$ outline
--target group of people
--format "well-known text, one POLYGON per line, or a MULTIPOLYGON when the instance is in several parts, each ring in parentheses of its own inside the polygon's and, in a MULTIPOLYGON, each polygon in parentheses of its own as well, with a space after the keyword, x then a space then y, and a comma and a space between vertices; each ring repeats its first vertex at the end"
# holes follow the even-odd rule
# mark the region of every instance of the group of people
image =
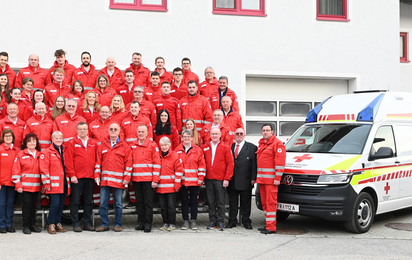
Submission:
POLYGON ((216 78, 212 67, 205 68, 205 81, 199 83, 199 77, 191 71, 191 60, 183 57, 181 67, 175 68, 171 74, 164 67, 164 58, 158 56, 155 60, 156 69, 152 72, 143 66, 141 53, 133 53, 131 66, 123 71, 117 68, 114 57, 107 58, 105 67, 98 72, 91 63, 91 54, 85 51, 81 55, 81 66, 77 69, 66 60, 64 51, 60 49, 55 52, 56 61, 50 71, 40 68, 38 55, 29 55, 29 66, 21 69, 17 75, 9 68, 7 52, 0 52, 0 87, 2 91, 0 110, 1 153, 0 160, 0 233, 15 231, 12 225, 15 190, 23 196, 23 233, 41 232, 35 224, 35 210, 37 198, 41 191, 41 205, 50 204, 48 223, 48 233, 66 232, 61 223, 63 209, 70 193, 70 209, 74 232, 85 231, 109 231, 108 211, 110 202, 114 204, 115 212, 114 231, 121 232, 122 198, 125 187, 129 188, 130 202, 136 207, 139 225, 135 229, 151 232, 153 218, 153 196, 158 193, 163 223, 161 230, 176 230, 176 195, 180 195, 182 203, 182 229, 199 229, 196 223, 198 206, 197 197, 201 185, 206 184, 210 223, 207 228, 224 230, 224 199, 227 187, 230 207, 228 228, 236 227, 239 198, 243 226, 248 229, 252 229, 250 217, 252 188, 256 182, 260 184, 263 208, 265 212, 266 226, 258 230, 265 234, 276 233, 276 219, 277 189, 285 166, 285 150, 282 142, 276 138, 271 124, 263 125, 259 147, 245 141, 245 133, 236 94, 228 86, 228 78, 223 76, 216 78), (96 230, 91 223, 93 203, 98 205, 102 223, 96 230), (84 202, 84 225, 82 230, 78 217, 80 195, 84 202))

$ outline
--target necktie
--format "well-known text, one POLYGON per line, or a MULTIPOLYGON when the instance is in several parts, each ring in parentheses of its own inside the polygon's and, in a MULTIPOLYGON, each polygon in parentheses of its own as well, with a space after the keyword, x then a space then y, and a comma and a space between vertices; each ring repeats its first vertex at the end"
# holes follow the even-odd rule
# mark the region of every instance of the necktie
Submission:
POLYGON ((239 145, 240 144, 237 144, 235 150, 235 158, 237 158, 238 157, 239 145))

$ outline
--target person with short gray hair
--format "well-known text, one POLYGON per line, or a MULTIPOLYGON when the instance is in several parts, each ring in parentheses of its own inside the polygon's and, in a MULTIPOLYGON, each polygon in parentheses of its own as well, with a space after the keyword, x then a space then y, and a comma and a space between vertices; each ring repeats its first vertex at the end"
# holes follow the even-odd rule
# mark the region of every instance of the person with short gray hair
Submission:
POLYGON ((218 80, 216 79, 214 70, 212 67, 208 66, 205 70, 204 72, 205 76, 205 80, 201 83, 200 84, 200 94, 207 98, 209 101, 210 103, 211 99, 210 99, 213 93, 218 91, 219 85, 218 80))
POLYGON ((212 110, 218 109, 222 109, 222 97, 227 96, 231 98, 232 102, 232 106, 233 110, 239 112, 239 105, 237 96, 235 92, 228 87, 228 79, 226 76, 223 76, 219 77, 219 86, 218 91, 216 91, 212 94, 211 98, 211 102, 212 110))

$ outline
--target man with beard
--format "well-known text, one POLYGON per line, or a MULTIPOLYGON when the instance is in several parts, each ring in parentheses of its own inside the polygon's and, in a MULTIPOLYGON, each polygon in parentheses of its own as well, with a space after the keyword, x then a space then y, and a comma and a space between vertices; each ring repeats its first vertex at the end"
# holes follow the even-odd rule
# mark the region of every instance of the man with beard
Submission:
POLYGON ((78 80, 79 80, 83 83, 84 89, 85 94, 95 88, 97 79, 99 73, 95 68, 95 66, 91 64, 91 54, 86 51, 81 54, 81 59, 82 65, 74 71, 73 76, 73 81, 78 80))

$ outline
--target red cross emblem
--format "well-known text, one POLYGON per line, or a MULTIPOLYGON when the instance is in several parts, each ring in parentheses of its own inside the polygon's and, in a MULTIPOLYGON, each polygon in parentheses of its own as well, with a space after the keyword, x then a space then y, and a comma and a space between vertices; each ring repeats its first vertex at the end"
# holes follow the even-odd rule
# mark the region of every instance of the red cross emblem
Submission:
POLYGON ((387 195, 390 189, 389 183, 387 181, 385 188, 384 186, 384 189, 386 192, 387 195))
POLYGON ((293 158, 293 159, 297 160, 294 162, 302 162, 304 160, 309 160, 313 158, 314 157, 310 157, 309 154, 305 154, 302 156, 297 156, 293 158))

